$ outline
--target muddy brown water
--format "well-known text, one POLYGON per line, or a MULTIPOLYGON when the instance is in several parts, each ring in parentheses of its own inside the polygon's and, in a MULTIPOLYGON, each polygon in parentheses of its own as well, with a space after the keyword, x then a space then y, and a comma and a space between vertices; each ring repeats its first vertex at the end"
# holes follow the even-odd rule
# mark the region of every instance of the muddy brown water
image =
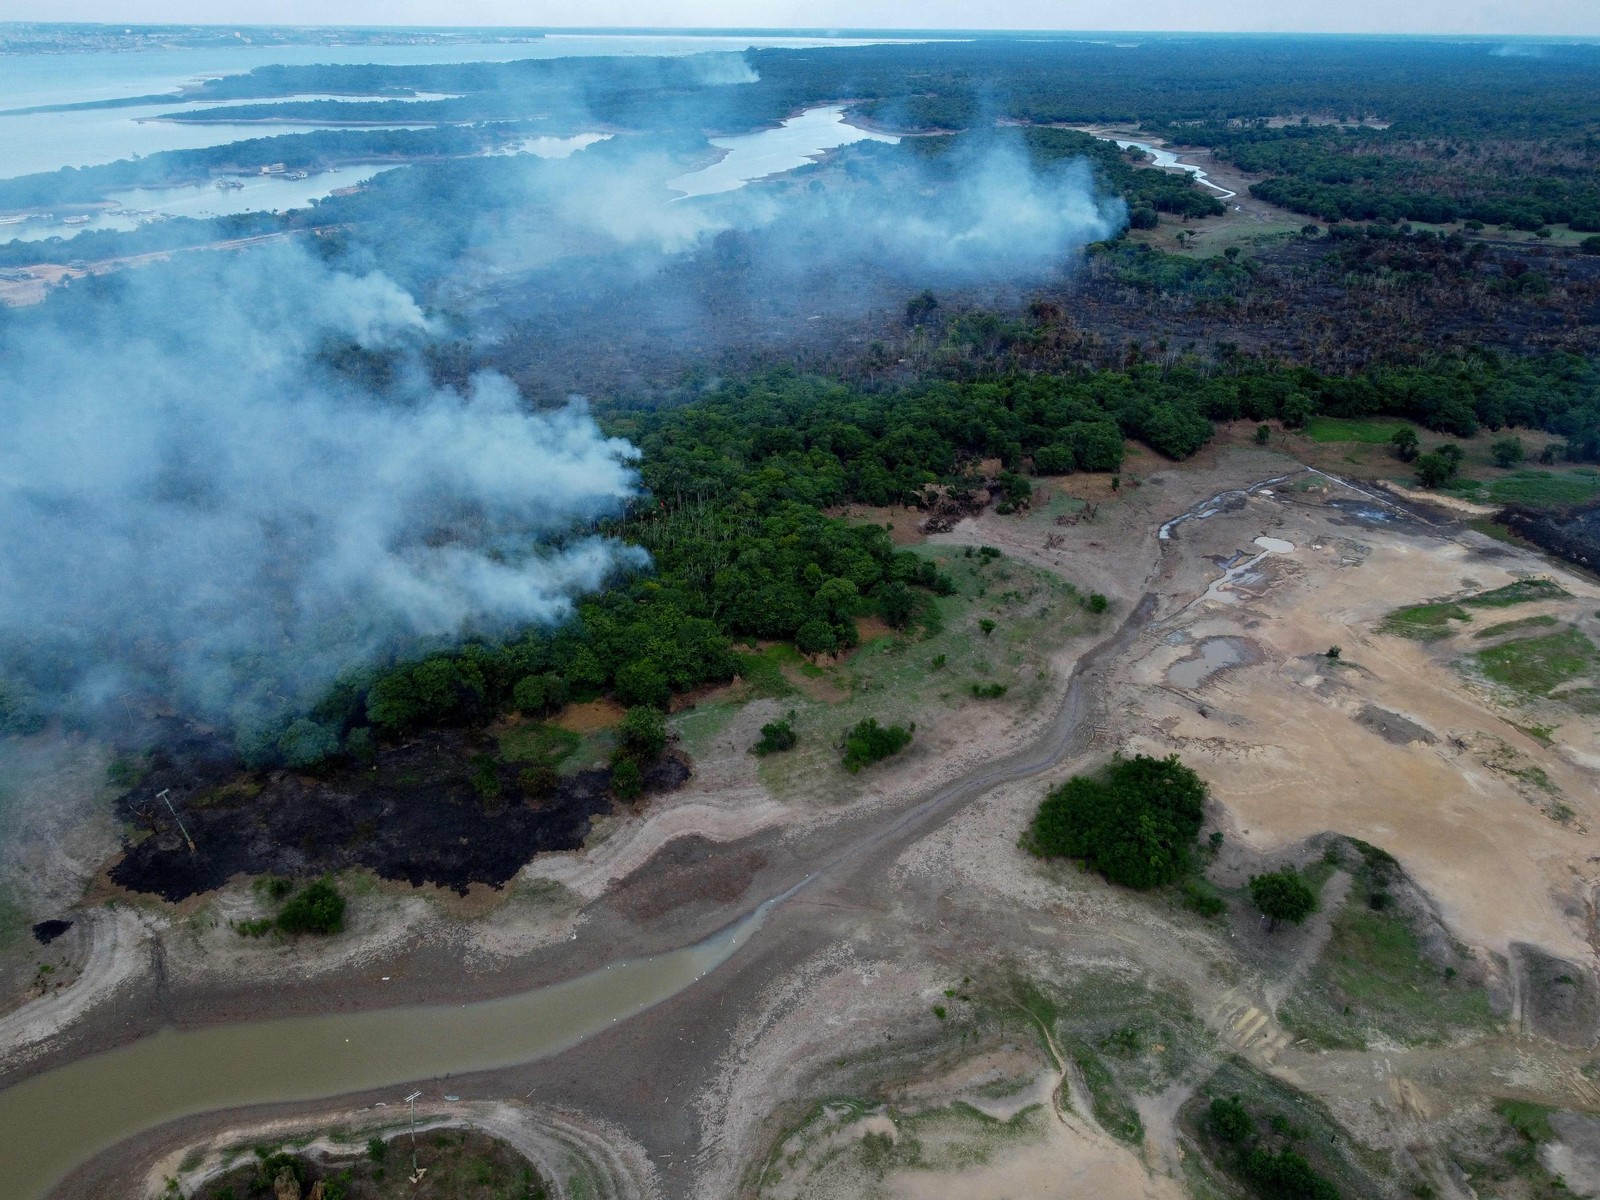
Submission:
POLYGON ((1176 686, 1190 690, 1197 688, 1212 675, 1230 666, 1238 665, 1246 661, 1251 649, 1248 641, 1235 637, 1214 637, 1201 642, 1198 655, 1175 662, 1167 671, 1168 680, 1176 686))
MULTIPOLYGON (((1115 634, 1079 660, 1055 718, 1036 742, 953 781, 724 930, 695 945, 648 958, 619 962, 582 976, 523 994, 459 1006, 420 1006, 242 1023, 158 1034, 42 1073, 0 1092, 0 1185, 7 1200, 45 1196, 70 1170, 119 1142, 169 1121, 228 1108, 316 1099, 430 1078, 517 1065, 560 1052, 685 990, 733 955, 756 934, 769 911, 847 859, 877 850, 942 812, 1006 782, 1036 774, 1087 748, 1093 735, 1083 723, 1091 700, 1083 680, 1096 666, 1124 652, 1155 614, 1155 596, 1146 594, 1115 634)), ((1185 516, 1210 515, 1226 492, 1193 507, 1185 516)), ((1161 529, 1166 542, 1180 517, 1161 529)))
POLYGON ((0 1195, 17 1200, 45 1195, 72 1167, 125 1139, 164 1122, 222 1108, 318 1098, 416 1080, 508 1066, 557 1053, 686 989, 727 959, 755 933, 779 897, 699 944, 648 958, 620 962, 574 979, 506 998, 457 1006, 422 1006, 223 1025, 183 1032, 169 1030, 33 1077, 0 1093, 0 1195))

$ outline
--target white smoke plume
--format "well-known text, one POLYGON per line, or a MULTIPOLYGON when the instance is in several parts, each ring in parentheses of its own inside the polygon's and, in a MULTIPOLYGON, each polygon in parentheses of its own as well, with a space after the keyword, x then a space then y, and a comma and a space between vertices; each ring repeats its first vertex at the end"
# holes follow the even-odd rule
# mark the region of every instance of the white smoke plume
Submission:
POLYGON ((742 53, 713 52, 688 56, 682 60, 692 79, 699 84, 710 86, 721 86, 759 83, 760 76, 742 53))
POLYGON ((705 197, 680 197, 667 182, 681 172, 674 159, 659 150, 609 146, 583 151, 560 163, 529 163, 522 177, 504 183, 499 211, 475 232, 475 254, 503 271, 536 270, 558 262, 564 284, 581 287, 588 266, 572 255, 575 246, 597 254, 624 252, 631 275, 655 273, 667 258, 702 249, 726 231, 757 235, 764 244, 757 270, 778 277, 891 272, 923 284, 1037 277, 1071 270, 1083 246, 1112 236, 1127 224, 1126 206, 1120 198, 1106 193, 1082 159, 1037 168, 1016 141, 999 138, 953 151, 947 161, 931 163, 908 158, 902 148, 878 147, 884 173, 847 186, 779 189, 749 187, 705 197))
POLYGON ((562 618, 574 600, 641 555, 582 532, 591 521, 617 511, 636 490, 632 446, 603 436, 580 403, 552 412, 530 412, 505 378, 480 374, 462 394, 430 385, 414 354, 430 323, 408 294, 381 275, 356 276, 330 269, 301 249, 277 245, 239 256, 195 255, 183 269, 131 272, 85 296, 87 285, 0 330, 0 405, 8 427, 0 449, 0 643, 40 690, 87 708, 144 688, 171 695, 197 710, 247 729, 310 700, 341 672, 399 645, 562 618), (340 357, 371 369, 376 387, 327 366, 340 357))

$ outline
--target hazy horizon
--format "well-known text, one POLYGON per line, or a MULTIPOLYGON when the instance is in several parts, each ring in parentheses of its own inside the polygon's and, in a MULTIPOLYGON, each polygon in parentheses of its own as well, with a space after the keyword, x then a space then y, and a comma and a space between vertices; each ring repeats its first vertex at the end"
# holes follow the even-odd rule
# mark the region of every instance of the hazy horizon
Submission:
POLYGON ((263 21, 257 6, 202 0, 165 0, 131 13, 127 4, 98 0, 14 0, 7 22, 412 28, 502 28, 568 30, 794 31, 835 33, 903 31, 1099 33, 1382 34, 1508 37, 1587 37, 1600 35, 1600 8, 1586 0, 1535 0, 1531 3, 1484 0, 1478 3, 1420 0, 1402 9, 1381 0, 1352 0, 1335 11, 1303 0, 1245 0, 1222 11, 1181 0, 1150 0, 1135 13, 1113 0, 1088 0, 1065 4, 1036 0, 994 0, 979 7, 968 0, 851 0, 766 0, 756 6, 731 0, 623 0, 619 3, 523 4, 502 0, 391 0, 284 0, 274 6, 273 19, 263 21))

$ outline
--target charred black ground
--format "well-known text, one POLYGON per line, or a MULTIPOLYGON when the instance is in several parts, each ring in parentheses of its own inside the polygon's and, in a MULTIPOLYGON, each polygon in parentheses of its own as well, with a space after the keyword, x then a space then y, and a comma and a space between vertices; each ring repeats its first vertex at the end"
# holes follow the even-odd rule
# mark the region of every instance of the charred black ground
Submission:
POLYGON ((1553 511, 1513 507, 1506 509, 1496 518, 1518 534, 1549 552, 1590 570, 1600 570, 1600 501, 1553 511))
MULTIPOLYGON (((501 888, 538 852, 578 849, 596 816, 611 811, 610 769, 592 769, 561 777, 553 793, 534 803, 519 792, 515 767, 502 764, 500 797, 485 801, 469 779, 467 761, 476 747, 471 734, 447 730, 380 752, 370 768, 353 767, 316 778, 283 771, 262 775, 246 771, 203 738, 182 749, 157 751, 145 778, 119 801, 119 813, 140 829, 108 876, 118 886, 176 901, 221 887, 234 876, 269 874, 301 879, 355 867, 366 867, 382 878, 451 888, 462 894, 478 882, 501 888)), ((690 776, 687 761, 669 754, 645 772, 646 793, 672 791, 690 776)))
POLYGON ((33 925, 31 931, 35 939, 41 944, 48 945, 73 927, 73 922, 69 920, 57 919, 49 919, 33 925))

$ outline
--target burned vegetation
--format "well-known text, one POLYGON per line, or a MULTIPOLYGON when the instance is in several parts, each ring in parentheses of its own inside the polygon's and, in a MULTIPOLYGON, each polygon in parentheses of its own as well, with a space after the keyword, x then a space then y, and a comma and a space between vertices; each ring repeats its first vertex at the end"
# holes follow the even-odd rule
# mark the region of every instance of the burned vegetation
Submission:
MULTIPOLYGON (((219 744, 198 736, 151 752, 143 778, 118 801, 119 812, 135 829, 107 877, 119 887, 176 902, 221 887, 240 874, 305 878, 353 868, 367 868, 383 879, 446 887, 464 895, 474 883, 502 888, 536 853, 580 848, 595 818, 614 810, 611 767, 582 770, 538 782, 530 796, 528 774, 483 752, 481 736, 462 730, 431 731, 376 754, 371 762, 321 770, 316 776, 285 771, 249 772, 219 744)), ((672 791, 690 776, 686 759, 670 753, 645 766, 642 781, 645 795, 672 791)))

